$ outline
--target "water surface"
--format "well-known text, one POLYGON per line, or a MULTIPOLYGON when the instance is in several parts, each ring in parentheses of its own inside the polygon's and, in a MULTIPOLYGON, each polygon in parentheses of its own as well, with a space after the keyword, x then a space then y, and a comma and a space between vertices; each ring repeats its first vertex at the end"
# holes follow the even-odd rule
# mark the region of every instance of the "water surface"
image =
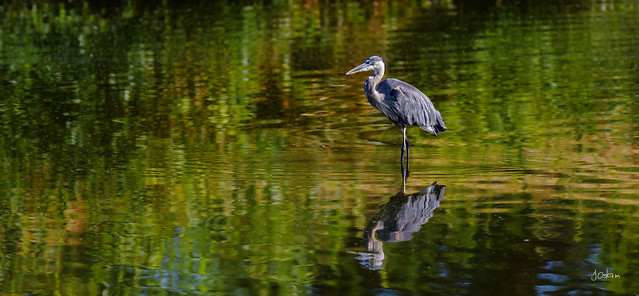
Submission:
POLYGON ((474 1, 285 2, 242 2, 184 3, 141 1, 114 4, 36 1, 30 4, 6 3, 0 6, 0 218, 0 293, 7 295, 266 295, 422 295, 603 295, 639 293, 639 14, 637 1, 496 2, 478 4, 474 1), (343 75, 371 54, 384 57, 388 76, 404 80, 427 92, 450 129, 435 138, 418 129, 411 129, 411 176, 403 183, 399 160, 401 133, 366 102, 362 87, 366 75, 343 75))

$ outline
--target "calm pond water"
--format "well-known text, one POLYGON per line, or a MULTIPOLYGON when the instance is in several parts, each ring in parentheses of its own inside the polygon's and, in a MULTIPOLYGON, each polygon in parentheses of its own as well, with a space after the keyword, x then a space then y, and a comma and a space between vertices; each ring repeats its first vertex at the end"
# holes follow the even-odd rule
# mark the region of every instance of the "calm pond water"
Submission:
POLYGON ((604 295, 639 294, 639 1, 624 1, 271 1, 119 1, 36 1, 3 1, 0 9, 0 295, 604 295), (385 58, 388 76, 408 81, 429 95, 449 128, 436 138, 416 128, 411 129, 411 175, 403 183, 399 160, 401 133, 366 102, 362 87, 367 74, 343 75, 372 54, 385 58))

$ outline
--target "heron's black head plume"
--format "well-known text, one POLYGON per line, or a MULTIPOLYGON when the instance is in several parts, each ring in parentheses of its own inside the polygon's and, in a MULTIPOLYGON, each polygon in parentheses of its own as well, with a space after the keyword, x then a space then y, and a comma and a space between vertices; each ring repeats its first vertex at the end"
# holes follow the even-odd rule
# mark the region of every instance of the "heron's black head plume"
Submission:
POLYGON ((378 72, 379 70, 384 68, 384 63, 381 57, 377 56, 371 56, 363 63, 347 72, 346 75, 348 75, 360 72, 367 71, 371 71, 378 72))

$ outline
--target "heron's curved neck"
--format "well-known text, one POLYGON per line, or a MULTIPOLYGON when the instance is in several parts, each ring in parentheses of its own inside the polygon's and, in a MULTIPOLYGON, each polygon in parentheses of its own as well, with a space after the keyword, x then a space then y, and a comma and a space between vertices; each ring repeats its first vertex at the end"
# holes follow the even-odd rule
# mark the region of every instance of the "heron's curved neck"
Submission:
POLYGON ((373 75, 368 77, 365 82, 364 86, 364 90, 369 102, 373 103, 375 101, 381 101, 382 99, 379 93, 377 92, 376 87, 383 77, 384 73, 384 69, 383 68, 373 72, 373 75))

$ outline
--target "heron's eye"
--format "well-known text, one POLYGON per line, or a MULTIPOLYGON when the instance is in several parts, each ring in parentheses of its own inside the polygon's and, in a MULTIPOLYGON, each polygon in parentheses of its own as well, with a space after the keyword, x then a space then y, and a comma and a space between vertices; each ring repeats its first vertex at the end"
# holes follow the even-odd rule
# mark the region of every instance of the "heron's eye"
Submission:
POLYGON ((375 63, 377 62, 373 61, 372 60, 371 65, 375 65, 375 63))

